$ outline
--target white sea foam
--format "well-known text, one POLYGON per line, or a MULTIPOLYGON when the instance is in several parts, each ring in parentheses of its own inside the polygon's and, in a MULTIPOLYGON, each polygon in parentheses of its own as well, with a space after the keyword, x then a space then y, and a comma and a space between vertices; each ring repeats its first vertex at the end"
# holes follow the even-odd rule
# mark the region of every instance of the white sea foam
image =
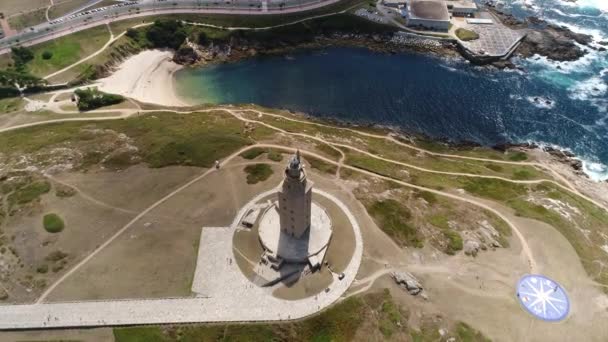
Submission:
POLYGON ((578 0, 575 4, 579 7, 587 7, 596 8, 602 11, 608 12, 608 1, 604 0, 578 0))
MULTIPOLYGON (((595 160, 590 159, 583 157, 577 156, 573 158, 579 160, 583 163, 582 171, 592 180, 597 182, 604 181, 608 180, 608 167, 604 164, 600 163, 595 160)), ((544 149, 546 147, 550 147, 557 150, 573 153, 571 149, 562 147, 558 145, 541 142, 530 140, 526 141, 531 144, 539 146, 540 149, 544 149)))
POLYGON ((595 76, 597 77, 592 77, 584 81, 579 82, 570 88, 570 97, 573 99, 584 100, 588 100, 594 98, 602 97, 606 95, 608 91, 608 86, 600 76, 595 76))
POLYGON ((581 17, 590 18, 597 18, 603 15, 599 15, 597 16, 582 14, 570 13, 566 13, 556 8, 551 8, 550 11, 559 15, 563 17, 573 17, 577 18, 581 17))
POLYGON ((601 163, 583 160, 583 170, 589 177, 591 179, 595 181, 603 181, 608 180, 608 166, 601 163))

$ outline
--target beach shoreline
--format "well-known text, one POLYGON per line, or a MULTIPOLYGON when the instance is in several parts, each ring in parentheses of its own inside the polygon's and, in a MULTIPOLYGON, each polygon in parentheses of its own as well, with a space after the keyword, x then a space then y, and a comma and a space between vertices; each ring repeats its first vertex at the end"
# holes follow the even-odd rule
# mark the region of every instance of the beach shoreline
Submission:
POLYGON ((191 105, 188 101, 180 97, 175 90, 175 82, 174 73, 184 67, 172 61, 173 56, 173 52, 166 50, 146 50, 128 58, 124 61, 114 70, 110 76, 97 81, 98 89, 105 92, 121 95, 145 103, 167 106, 179 107, 191 105))

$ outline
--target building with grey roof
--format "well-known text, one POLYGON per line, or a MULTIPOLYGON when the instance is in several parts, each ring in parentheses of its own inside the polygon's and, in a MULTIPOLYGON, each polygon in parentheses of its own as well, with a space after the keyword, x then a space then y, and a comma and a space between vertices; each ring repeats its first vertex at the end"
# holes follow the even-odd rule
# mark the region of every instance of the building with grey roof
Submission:
POLYGON ((410 0, 408 4, 408 17, 407 23, 409 27, 435 30, 440 31, 448 31, 450 24, 450 15, 448 11, 447 5, 445 0, 410 0))

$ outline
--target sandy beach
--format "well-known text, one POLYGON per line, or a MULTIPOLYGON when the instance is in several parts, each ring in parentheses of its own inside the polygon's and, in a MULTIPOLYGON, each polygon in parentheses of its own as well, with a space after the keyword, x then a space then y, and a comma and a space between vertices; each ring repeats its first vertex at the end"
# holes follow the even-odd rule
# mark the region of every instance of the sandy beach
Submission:
POLYGON ((142 102, 167 106, 185 106, 189 105, 186 101, 180 98, 175 91, 173 74, 183 67, 172 61, 172 52, 168 51, 154 50, 146 50, 125 60, 112 75, 106 78, 99 80, 99 89, 105 92, 123 95, 137 100, 142 102))

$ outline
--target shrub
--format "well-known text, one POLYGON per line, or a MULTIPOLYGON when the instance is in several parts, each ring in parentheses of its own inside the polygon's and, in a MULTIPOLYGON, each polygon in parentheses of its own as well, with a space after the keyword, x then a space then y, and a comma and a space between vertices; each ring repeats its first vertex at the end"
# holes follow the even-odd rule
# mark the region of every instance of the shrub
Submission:
POLYGON ((276 162, 280 162, 283 160, 283 156, 280 152, 272 150, 270 150, 267 156, 269 160, 276 162))
POLYGON ((66 258, 68 255, 68 254, 61 251, 61 250, 57 250, 52 252, 44 259, 47 261, 53 262, 57 262, 62 260, 66 258))
POLYGON ((40 266, 35 270, 39 273, 44 274, 48 272, 48 265, 44 264, 40 266))
POLYGON ((11 194, 8 198, 9 204, 14 205, 20 205, 29 203, 37 199, 42 195, 47 193, 50 191, 51 187, 50 183, 43 181, 38 181, 26 185, 21 187, 11 194))
POLYGON ((265 153, 265 150, 261 148, 252 148, 240 154, 241 157, 248 160, 251 160, 256 158, 262 154, 265 153))
POLYGON ((198 44, 203 46, 207 44, 208 44, 209 40, 204 32, 200 32, 198 35, 198 44))
POLYGON ((128 28, 125 35, 129 38, 133 39, 137 39, 139 35, 138 31, 137 30, 133 28, 128 28))
POLYGON ((119 95, 111 94, 104 93, 96 89, 90 88, 85 89, 78 89, 74 92, 78 97, 78 109, 82 111, 92 110, 98 108, 112 105, 120 103, 124 101, 124 97, 119 95))
POLYGON ((47 50, 42 53, 42 57, 44 60, 48 60, 52 58, 53 54, 52 52, 47 50))
POLYGON ((455 33, 458 38, 459 39, 463 41, 470 41, 474 40, 479 39, 479 35, 475 32, 470 30, 459 28, 455 31, 455 33))
POLYGON ((170 48, 177 50, 185 40, 187 36, 185 28, 182 22, 175 20, 156 20, 152 26, 147 30, 146 35, 147 39, 149 40, 153 47, 160 48, 170 48))
POLYGON ((399 202, 391 198, 386 200, 377 201, 366 207, 369 213, 381 229, 395 240, 398 244, 405 246, 423 247, 423 238, 416 229, 408 224, 412 216, 410 210, 399 202))
POLYGON ((13 47, 11 48, 12 58, 16 66, 19 67, 24 65, 30 61, 34 59, 34 53, 29 49, 25 47, 13 47))
POLYGON ((463 241, 461 235, 456 231, 447 229, 443 231, 444 237, 448 239, 448 244, 445 252, 449 255, 453 255, 458 251, 462 250, 463 248, 463 241))
POLYGON ((524 161, 528 159, 528 157, 526 153, 521 151, 516 151, 518 152, 510 153, 508 159, 512 161, 524 161))
POLYGON ((493 171, 497 172, 501 172, 503 171, 503 167, 499 165, 493 164, 489 164, 489 163, 485 165, 485 167, 493 171))
POLYGON ((267 180, 273 173, 272 168, 267 164, 256 164, 252 165, 249 165, 244 168, 244 170, 247 174, 247 184, 255 184, 267 180))
POLYGON ((421 198, 425 200, 428 204, 432 205, 436 203, 437 201, 437 197, 433 193, 426 191, 415 191, 414 194, 415 198, 421 198))
POLYGON ((52 214, 48 214, 43 217, 43 226, 46 231, 50 233, 56 233, 61 232, 64 228, 64 221, 56 214, 50 213, 52 214))

